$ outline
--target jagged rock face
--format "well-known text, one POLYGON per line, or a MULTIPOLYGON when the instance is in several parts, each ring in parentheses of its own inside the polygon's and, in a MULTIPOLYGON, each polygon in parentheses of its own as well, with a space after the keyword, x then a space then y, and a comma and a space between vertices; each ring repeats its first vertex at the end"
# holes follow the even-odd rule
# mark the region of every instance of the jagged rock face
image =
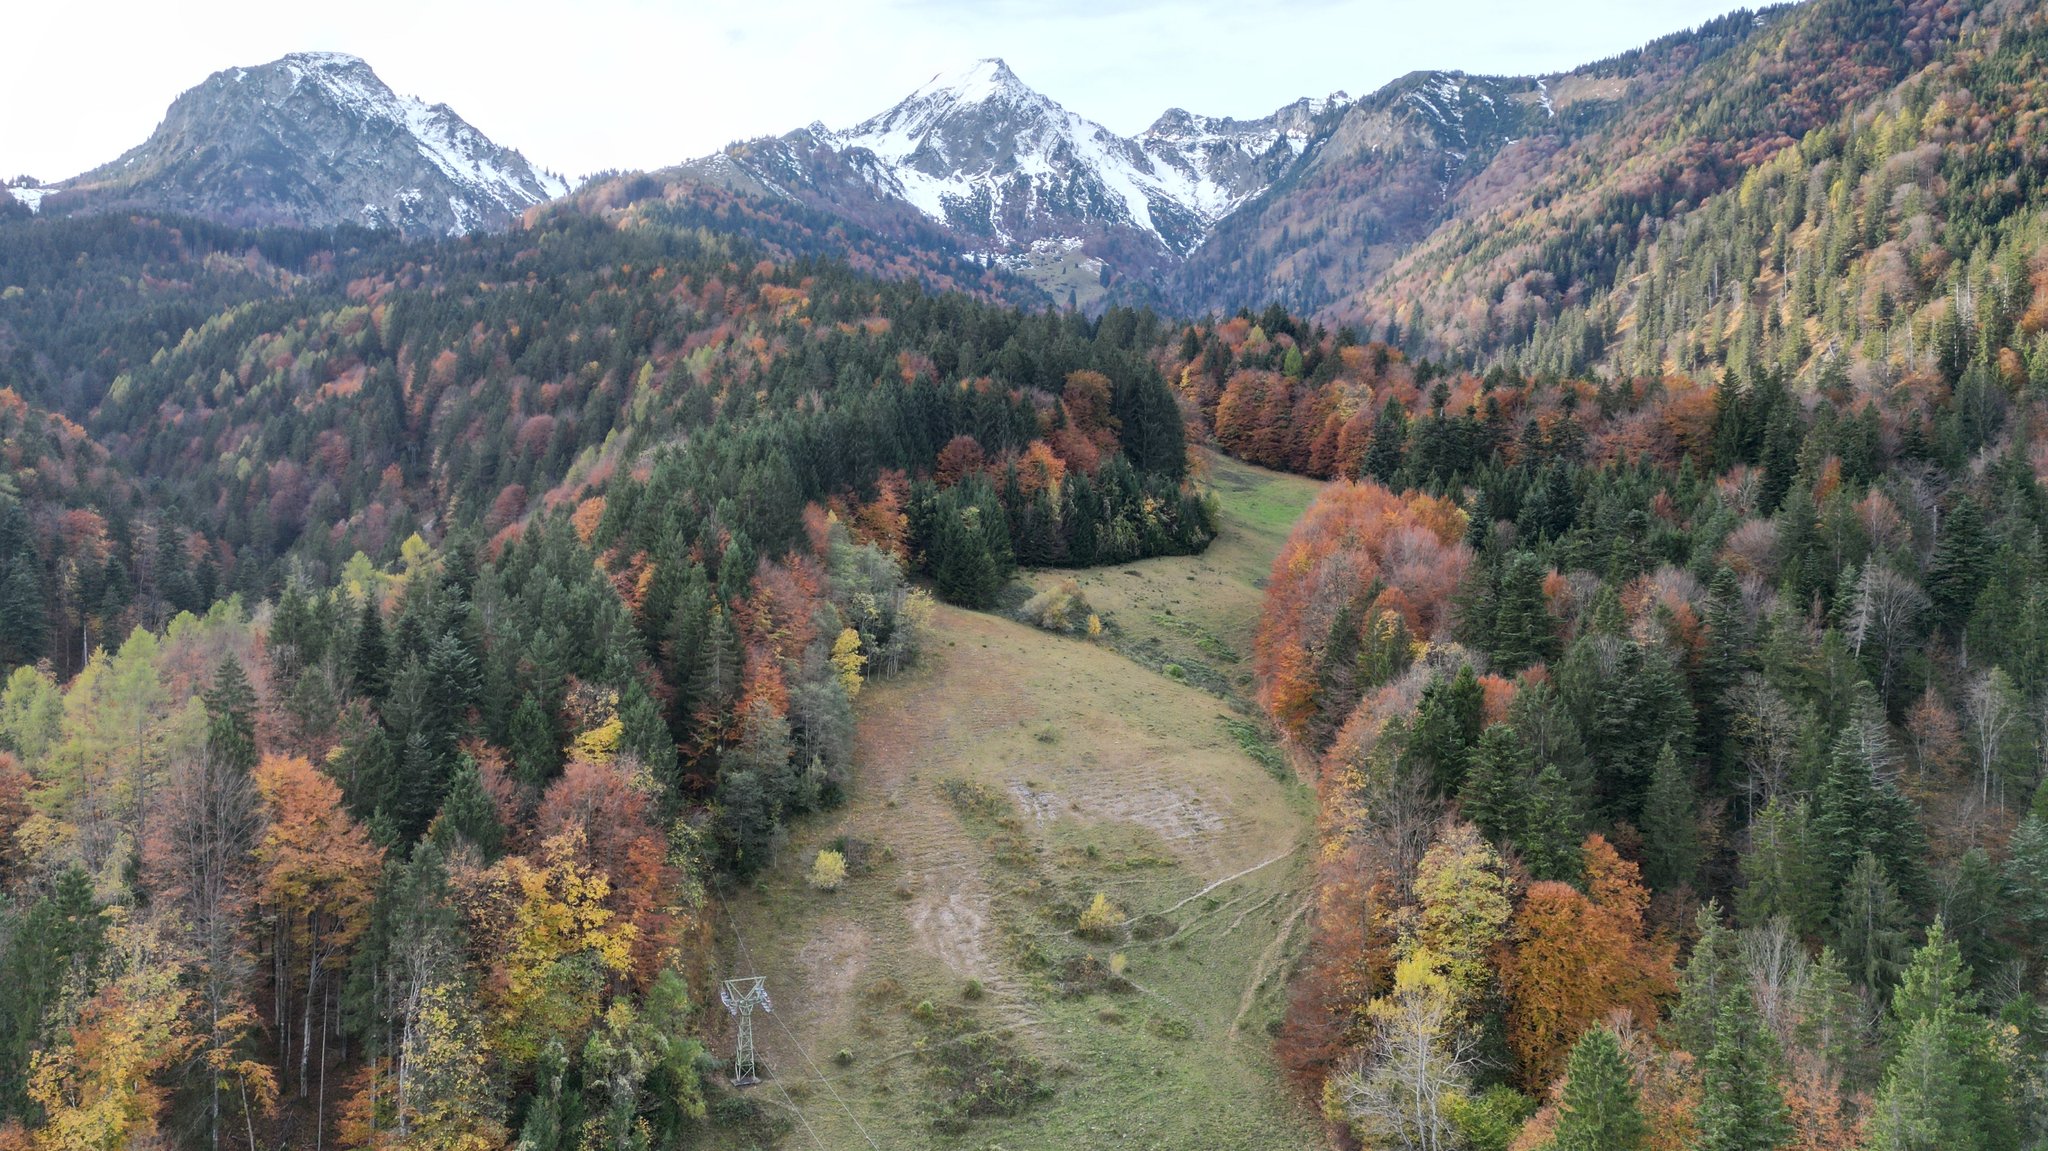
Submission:
POLYGON ((1264 118, 1248 121, 1197 115, 1175 107, 1164 114, 1139 137, 1140 147, 1161 164, 1184 173, 1197 193, 1197 206, 1208 214, 1212 225, 1281 178, 1304 153, 1323 115, 1348 103, 1348 96, 1340 91, 1323 100, 1300 99, 1264 118))
POLYGON ((359 58, 334 53, 299 53, 259 67, 226 69, 178 97, 151 138, 114 162, 45 190, 40 210, 53 213, 130 209, 189 213, 240 224, 359 225, 396 228, 410 235, 454 235, 506 227, 528 207, 566 193, 562 179, 537 169, 516 151, 496 145, 448 108, 397 95, 359 58))
POLYGON ((1024 243, 1122 229, 1150 232, 1170 248, 1190 221, 1159 180, 1153 164, 1134 143, 1072 113, 1023 85, 1001 60, 983 60, 964 72, 938 77, 889 110, 858 125, 834 142, 842 151, 865 150, 877 160, 877 187, 999 252, 1024 243), (1164 218, 1154 221, 1155 205, 1164 218))
POLYGON ((1135 139, 1121 136, 1030 89, 1000 60, 990 59, 936 78, 890 109, 842 132, 816 124, 778 138, 746 142, 681 167, 680 176, 802 201, 875 227, 906 208, 943 226, 968 253, 1033 275, 1063 299, 1077 287, 1098 291, 1111 272, 1152 277, 1194 251, 1222 218, 1271 184, 1301 156, 1319 118, 1345 100, 1341 93, 1327 101, 1300 100, 1261 120, 1243 121, 1196 116, 1176 108, 1135 139))

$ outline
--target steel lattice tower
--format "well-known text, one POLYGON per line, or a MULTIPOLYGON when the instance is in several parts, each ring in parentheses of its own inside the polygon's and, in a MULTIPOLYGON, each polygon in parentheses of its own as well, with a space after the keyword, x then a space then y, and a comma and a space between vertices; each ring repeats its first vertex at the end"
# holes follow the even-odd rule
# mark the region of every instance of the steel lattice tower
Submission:
POLYGON ((725 980, 722 985, 720 999, 737 1021, 737 1034, 731 1084, 736 1087, 758 1084, 752 1022, 753 1012, 757 1005, 764 1013, 772 1013, 772 1003, 766 990, 764 977, 752 976, 725 980))

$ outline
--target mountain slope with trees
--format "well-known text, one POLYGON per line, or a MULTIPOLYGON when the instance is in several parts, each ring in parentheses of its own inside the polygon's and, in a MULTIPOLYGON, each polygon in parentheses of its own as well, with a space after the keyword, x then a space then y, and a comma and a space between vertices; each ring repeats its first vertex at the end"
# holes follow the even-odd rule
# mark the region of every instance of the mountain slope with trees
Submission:
POLYGON ((35 1147, 171 1142, 569 1147, 641 1138, 666 1147, 774 1124, 706 1080, 700 1010, 713 996, 704 885, 743 881, 772 861, 789 820, 840 804, 852 770, 852 700, 862 683, 916 662, 930 595, 987 606, 1018 564, 1105 563, 1202 549, 1214 531, 1211 509, 1190 483, 1181 412, 1151 357, 1164 328, 1149 314, 1034 314, 814 261, 774 262, 770 245, 703 230, 697 201, 617 213, 563 209, 517 233, 407 246, 378 231, 246 233, 176 219, 36 219, 0 225, 11 253, 0 319, 26 393, 0 391, 7 448, 0 498, 0 843, 6 844, 0 967, 23 973, 0 1003, 0 1140, 35 1147))
MULTIPOLYGON (((2048 811, 2034 607, 2044 490, 2036 443, 2045 412, 2036 360, 2042 238, 2028 180, 1998 156, 2005 127, 2028 122, 2040 12, 2017 11, 2005 25, 1971 27, 1878 109, 1852 101, 1670 231, 1725 303, 1683 359, 1506 359, 1481 373, 1271 310, 1191 326, 1162 361, 1208 434, 1241 459, 1335 479, 1273 568, 1258 661, 1268 715, 1319 783, 1327 822, 1316 942, 1299 975, 1281 1053, 1344 1135, 1370 1145, 2032 1148, 2044 1138, 2041 852, 2048 811), (1904 255, 1936 284, 1868 313, 1871 269, 1904 255), (1897 154, 1868 154, 1971 106, 2017 113, 1897 154), (1740 232, 1778 192, 1825 206, 1740 232), (1782 241, 1785 279, 1742 262, 1763 235, 1782 241), (1762 321, 1744 279, 1773 291, 1762 321), (1864 200, 1895 209, 1850 226, 1864 200)), ((1792 42, 1871 14, 1810 5, 1792 42)), ((1444 347, 1461 330, 1446 319, 1413 332, 1419 347, 1444 347)), ((1454 274, 1431 282, 1447 298, 1472 286, 1454 274)), ((1486 313, 1484 292, 1462 295, 1462 317, 1486 313)))
MULTIPOLYGON (((245 229, 149 214, 0 217, 0 1149, 176 1146, 739 1147, 797 1140, 771 1104, 725 1087, 708 1056, 721 903, 739 884, 816 896, 879 860, 812 817, 846 803, 860 749, 912 722, 855 723, 867 684, 895 716, 916 711, 920 677, 973 668, 914 746, 993 748, 950 787, 890 758, 890 780, 929 789, 921 867, 979 845, 1009 904, 999 969, 1031 984, 1089 1051, 1157 1088, 1195 1020, 1273 1052, 1340 1147, 2037 1150, 2048 1143, 2048 453, 2048 240, 2038 178, 2047 16, 2036 3, 1816 0, 1732 19, 1542 82, 1427 74, 1309 119, 1301 167, 1218 232, 1243 254, 1188 290, 1219 293, 1240 272, 1281 301, 1172 322, 1147 309, 1046 310, 1014 275, 959 256, 943 229, 634 175, 605 178, 499 232, 411 242, 387 229, 245 229), (1167 722, 1223 793, 1243 768, 1298 769, 1318 799, 1309 905, 1284 869, 1242 871, 1287 818, 1267 809, 1221 861, 1201 837, 1080 830, 1011 765, 1057 754, 1061 734, 1010 717, 999 641, 1074 723, 1167 722), (1195 558, 1224 529, 1189 444, 1324 481, 1262 581, 1205 605, 1195 558), (1142 1038, 1113 997, 1206 956, 1170 953, 1179 928, 1237 932, 1224 947, 1253 971, 1200 968, 1201 1011, 1148 1010, 1142 1038), (1015 608, 1018 568, 1094 568, 1073 583, 1045 574, 1023 614, 1059 638, 968 609, 1015 608), (1175 680, 1169 721, 1145 713, 1151 679, 1117 679, 1123 653, 1175 680), (1246 652, 1210 624, 1255 598, 1264 602, 1246 652), (1081 596, 1109 581, 1130 621, 1091 619, 1081 596), (1059 697, 1073 659, 1112 702, 1059 697), (1310 940, 1277 999, 1297 924, 1310 940)), ((867 1100, 935 1141, 1030 1129, 1062 1076, 1030 1047, 965 1027, 974 1010, 908 996, 876 978, 929 1097, 867 1100)), ((1137 1106, 1091 1097, 1088 1124, 1185 1105, 1155 1089, 1137 1106)), ((1134 805, 1161 756, 1116 764, 1114 804, 1134 805)), ((885 828, 905 809, 869 794, 846 815, 885 828)), ((930 914, 930 889, 848 901, 930 914)), ((1098 782, 1081 756, 1047 771, 1076 795, 1098 782)))

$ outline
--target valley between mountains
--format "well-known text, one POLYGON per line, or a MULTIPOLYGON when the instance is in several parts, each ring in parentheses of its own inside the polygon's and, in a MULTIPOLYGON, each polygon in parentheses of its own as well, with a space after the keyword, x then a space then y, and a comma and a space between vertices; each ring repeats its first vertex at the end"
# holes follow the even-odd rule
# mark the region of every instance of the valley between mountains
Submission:
POLYGON ((339 52, 212 69, 135 149, 81 175, 0 193, 0 1151, 1094 1151, 2048 1151, 2048 0, 1813 0, 1734 12, 1557 74, 1418 73, 1239 120, 1173 109, 1126 136, 1059 104, 994 57, 943 73, 880 113, 747 141, 665 167, 565 180, 339 52))
POLYGON ((1317 1120, 1285 1086, 1269 1052, 1285 1003, 1285 977, 1306 944, 1315 833, 1313 796, 1252 722, 1249 659, 1263 582, 1289 527, 1315 494, 1316 484, 1204 453, 1200 473, 1220 493, 1219 535, 1205 554, 1026 576, 1035 591, 1074 581, 1102 618, 1102 636, 1058 635, 998 615, 939 608, 927 658, 913 674, 869 686, 859 700, 858 767, 845 808, 794 830, 777 866, 727 901, 731 927, 717 941, 725 968, 767 976, 776 1013, 756 1021, 757 1044, 777 1083, 755 1094, 802 1147, 807 1126, 824 1146, 932 1147, 959 1145, 932 1113, 949 1105, 963 1077, 1006 1072, 1046 1098, 1014 1117, 986 1116, 972 1125, 976 1144, 1014 1148, 1301 1148, 1316 1140, 1317 1120), (861 861, 838 890, 817 891, 807 881, 816 852, 836 848, 861 861), (1097 941, 1076 934, 1076 917, 1103 892, 1129 922, 1097 941))

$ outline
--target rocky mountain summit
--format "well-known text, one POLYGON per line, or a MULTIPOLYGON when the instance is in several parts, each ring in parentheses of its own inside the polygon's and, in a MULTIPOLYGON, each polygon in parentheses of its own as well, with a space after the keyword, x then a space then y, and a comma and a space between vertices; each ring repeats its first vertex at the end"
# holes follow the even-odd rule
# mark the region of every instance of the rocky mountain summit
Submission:
POLYGON ((395 94, 362 59, 342 53, 297 52, 265 65, 220 71, 174 100, 163 121, 146 141, 107 165, 53 185, 13 190, 14 198, 44 213, 125 210, 182 212, 239 224, 356 225, 398 229, 410 235, 457 235, 505 227, 527 208, 566 193, 566 182, 483 135, 447 106, 395 94))
POLYGON ((1152 275, 1189 256, 1223 218, 1270 186, 1302 156, 1324 115, 1349 101, 1341 92, 1325 100, 1299 100, 1262 119, 1241 121, 1170 110, 1138 137, 1123 137, 1032 89, 1002 60, 990 58, 935 78, 889 109, 841 131, 816 123, 781 137, 744 142, 682 166, 677 174, 750 192, 790 198, 871 224, 908 209, 942 226, 976 258, 1021 269, 1052 291, 1094 295, 1116 274, 1152 275))

